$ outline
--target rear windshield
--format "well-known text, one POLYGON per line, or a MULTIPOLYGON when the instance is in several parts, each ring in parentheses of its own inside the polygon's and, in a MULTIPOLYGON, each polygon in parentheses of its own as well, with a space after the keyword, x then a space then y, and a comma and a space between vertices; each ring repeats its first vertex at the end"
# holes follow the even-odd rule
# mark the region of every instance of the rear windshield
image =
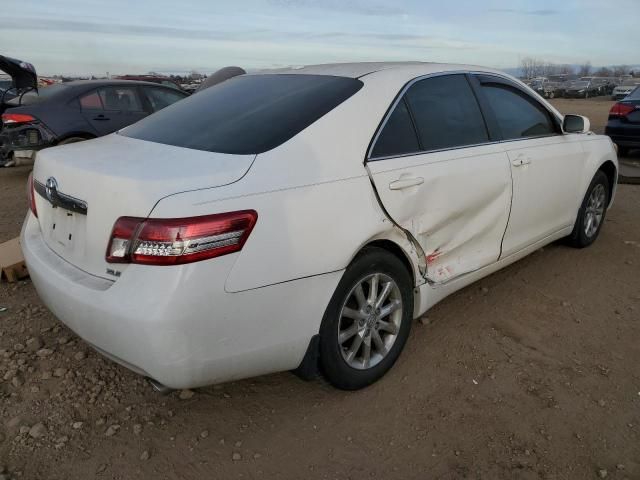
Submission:
POLYGON ((629 100, 640 100, 640 87, 637 87, 624 99, 629 100))
POLYGON ((170 106, 123 130, 118 133, 128 137, 187 148, 230 154, 258 154, 275 148, 288 140, 356 93, 363 85, 361 81, 351 78, 331 76, 295 74, 264 74, 239 76, 204 90, 170 106))

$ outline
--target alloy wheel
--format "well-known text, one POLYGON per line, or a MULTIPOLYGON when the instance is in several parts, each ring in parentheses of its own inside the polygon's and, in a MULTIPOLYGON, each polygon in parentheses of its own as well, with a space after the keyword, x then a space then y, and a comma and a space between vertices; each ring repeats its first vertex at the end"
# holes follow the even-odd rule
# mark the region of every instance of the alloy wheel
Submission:
POLYGON ((403 315, 403 303, 399 287, 391 277, 382 273, 373 273, 359 280, 347 296, 341 310, 338 325, 338 341, 343 360, 352 368, 362 370, 372 368, 378 364, 387 356, 398 336, 403 315))
POLYGON ((591 192, 586 208, 584 220, 584 229, 585 235, 589 238, 593 237, 600 226, 604 213, 606 198, 605 199, 606 194, 604 186, 599 182, 591 192))

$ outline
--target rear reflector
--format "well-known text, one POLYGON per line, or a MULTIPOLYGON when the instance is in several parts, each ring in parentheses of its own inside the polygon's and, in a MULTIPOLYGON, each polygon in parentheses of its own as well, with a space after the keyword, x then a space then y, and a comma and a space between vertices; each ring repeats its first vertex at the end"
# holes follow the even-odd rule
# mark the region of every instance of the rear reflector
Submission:
POLYGON ((36 218, 38 216, 36 207, 35 198, 34 183, 33 176, 33 172, 31 172, 28 177, 27 188, 27 197, 29 204, 30 210, 36 218))
POLYGON ((32 122, 36 120, 33 116, 26 114, 14 114, 8 113, 10 114, 4 113, 6 114, 2 114, 2 120, 3 124, 8 125, 32 122))
POLYGON ((610 116, 618 116, 623 117, 634 111, 635 107, 632 105, 621 103, 614 104, 609 113, 610 116))
POLYGON ((257 212, 253 210, 235 212, 195 217, 172 219, 149 219, 130 217, 122 217, 117 220, 113 228, 106 255, 108 263, 134 263, 150 265, 173 265, 189 263, 224 255, 241 250, 257 220, 257 212))

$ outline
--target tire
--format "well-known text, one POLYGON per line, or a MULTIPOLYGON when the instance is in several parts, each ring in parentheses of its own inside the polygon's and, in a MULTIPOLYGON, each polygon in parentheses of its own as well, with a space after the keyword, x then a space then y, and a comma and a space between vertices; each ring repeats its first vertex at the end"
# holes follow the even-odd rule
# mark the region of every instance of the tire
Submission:
POLYGON ((571 235, 567 238, 568 244, 576 248, 584 248, 592 244, 598 236, 604 222, 607 210, 610 192, 610 187, 608 178, 602 171, 598 171, 595 175, 586 193, 577 216, 576 222, 571 235), (598 222, 594 227, 593 222, 598 222), (591 224, 588 223, 591 218, 591 224))
POLYGON ((555 96, 554 92, 550 92, 548 96, 549 99, 553 99, 555 96))
POLYGON ((585 91, 584 98, 587 99, 589 98, 589 94, 588 91, 585 91))
POLYGON ((69 137, 59 141, 57 145, 64 145, 68 144, 75 143, 87 140, 87 138, 81 137, 69 137))
POLYGON ((345 272, 325 312, 320 329, 320 367, 327 380, 335 387, 345 390, 356 390, 368 386, 383 376, 394 364, 403 349, 409 334, 413 318, 413 283, 411 275, 399 259, 385 250, 377 247, 366 247, 353 261, 345 272), (376 310, 370 294, 375 290, 378 300, 387 289, 389 293, 376 310), (367 361, 367 349, 370 353, 367 361), (385 311, 392 312, 385 315, 385 311))

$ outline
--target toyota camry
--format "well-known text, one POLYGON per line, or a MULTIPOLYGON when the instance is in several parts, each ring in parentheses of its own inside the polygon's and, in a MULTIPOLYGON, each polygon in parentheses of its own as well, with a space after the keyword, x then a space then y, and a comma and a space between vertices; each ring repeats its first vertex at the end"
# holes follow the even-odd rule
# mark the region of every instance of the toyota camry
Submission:
POLYGON ((391 368, 405 346, 413 320, 446 296, 560 238, 576 248, 586 247, 597 239, 616 189, 617 157, 609 137, 592 134, 586 117, 561 114, 523 83, 499 71, 479 67, 421 63, 364 63, 325 65, 239 76, 196 94, 109 136, 39 151, 29 186, 30 206, 21 237, 26 262, 40 297, 55 315, 101 353, 167 388, 194 387, 291 369, 308 378, 319 370, 336 388, 359 389, 377 380, 391 368))

